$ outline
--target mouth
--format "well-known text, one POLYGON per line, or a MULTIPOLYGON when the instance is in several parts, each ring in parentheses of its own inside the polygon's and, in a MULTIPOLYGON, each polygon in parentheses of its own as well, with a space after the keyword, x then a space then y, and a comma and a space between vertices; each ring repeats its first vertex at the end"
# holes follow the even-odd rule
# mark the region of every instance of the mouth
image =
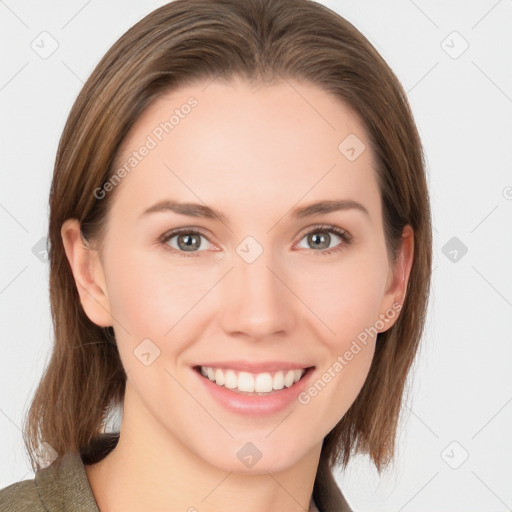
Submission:
POLYGON ((314 366, 303 368, 286 369, 269 372, 265 372, 255 373, 226 368, 222 368, 196 365, 193 368, 201 377, 210 381, 216 385, 224 388, 236 394, 255 396, 264 396, 273 394, 281 390, 293 387, 297 383, 314 370, 314 366))

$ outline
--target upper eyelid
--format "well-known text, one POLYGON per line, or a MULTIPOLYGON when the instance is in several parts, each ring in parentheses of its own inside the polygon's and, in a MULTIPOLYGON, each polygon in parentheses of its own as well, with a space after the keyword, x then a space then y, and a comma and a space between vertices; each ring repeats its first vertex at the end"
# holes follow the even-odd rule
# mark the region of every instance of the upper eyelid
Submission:
POLYGON ((315 224, 311 226, 309 226, 300 231, 299 235, 304 236, 304 235, 316 230, 321 231, 321 230, 330 231, 335 231, 333 232, 339 231, 346 234, 347 236, 351 236, 349 232, 344 228, 342 228, 338 226, 326 224, 315 224))

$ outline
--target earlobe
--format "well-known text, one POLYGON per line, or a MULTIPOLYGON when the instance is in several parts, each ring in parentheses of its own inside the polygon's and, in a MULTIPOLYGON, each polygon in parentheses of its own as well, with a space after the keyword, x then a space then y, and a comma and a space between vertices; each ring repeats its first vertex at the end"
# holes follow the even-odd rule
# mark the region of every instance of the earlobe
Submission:
POLYGON ((70 265, 83 309, 90 320, 97 325, 103 327, 113 326, 103 269, 100 259, 96 250, 90 247, 82 237, 80 229, 80 222, 76 219, 68 219, 62 224, 61 235, 67 259, 70 265))
POLYGON ((380 314, 387 318, 385 328, 378 332, 383 332, 391 327, 396 321, 405 299, 411 270, 414 257, 414 231, 410 225, 406 225, 403 230, 401 244, 395 265, 392 271, 392 276, 382 301, 380 314))

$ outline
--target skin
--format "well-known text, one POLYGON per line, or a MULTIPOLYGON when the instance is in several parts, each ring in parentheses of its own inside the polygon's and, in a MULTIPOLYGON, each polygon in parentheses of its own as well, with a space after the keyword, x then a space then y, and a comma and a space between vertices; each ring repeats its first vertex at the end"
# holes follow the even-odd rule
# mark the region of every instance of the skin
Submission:
MULTIPOLYGON (((156 101, 138 120, 121 147, 122 157, 141 147, 151 131, 193 95, 199 104, 117 185, 102 251, 93 250, 80 239, 78 221, 70 219, 62 225, 62 238, 86 315, 97 325, 114 327, 122 362, 128 376, 119 444, 105 459, 85 469, 101 512, 162 510, 238 511, 242 502, 247 512, 308 510, 323 438, 339 421, 356 398, 368 374, 376 342, 375 335, 307 405, 295 401, 283 411, 263 418, 231 413, 211 398, 190 367, 203 362, 234 359, 300 361, 315 367, 314 383, 349 348, 352 341, 395 305, 403 303, 413 257, 413 240, 410 225, 404 229, 402 248, 395 266, 391 267, 386 250, 379 192, 372 153, 362 121, 349 107, 313 84, 294 81, 256 88, 237 78, 228 84, 204 82, 174 91, 156 101), (228 221, 182 216, 167 210, 140 218, 143 210, 164 199, 201 203, 223 212, 228 221), (291 209, 325 199, 351 199, 365 206, 369 215, 353 208, 298 219, 290 216, 291 209), (201 228, 205 235, 194 258, 179 254, 178 236, 163 244, 157 239, 169 230, 182 227, 201 228), (329 237, 318 225, 338 226, 353 237, 348 245, 334 233, 320 249, 306 235, 311 232, 329 237), (350 134, 355 134, 367 147, 355 161, 349 161, 337 147, 350 134), (132 351, 147 337, 160 349, 160 356, 146 367, 132 351), (254 262, 248 264, 235 250, 249 234, 264 250, 254 262), (235 454, 249 440, 259 449, 263 457, 251 468, 245 467, 235 454), (337 245, 344 249, 330 254, 320 253, 337 245)), ((398 312, 379 331, 390 328, 398 317, 398 312)))

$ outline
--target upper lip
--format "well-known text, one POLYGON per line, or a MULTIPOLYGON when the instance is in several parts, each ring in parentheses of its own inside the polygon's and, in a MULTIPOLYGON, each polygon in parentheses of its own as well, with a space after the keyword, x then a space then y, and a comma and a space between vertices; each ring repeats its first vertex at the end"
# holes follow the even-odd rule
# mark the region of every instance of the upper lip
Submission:
POLYGON ((226 369, 230 369, 252 373, 275 372, 281 370, 302 369, 306 369, 313 365, 311 365, 286 361, 277 361, 253 362, 242 360, 238 360, 236 361, 218 361, 200 364, 199 366, 226 369))

